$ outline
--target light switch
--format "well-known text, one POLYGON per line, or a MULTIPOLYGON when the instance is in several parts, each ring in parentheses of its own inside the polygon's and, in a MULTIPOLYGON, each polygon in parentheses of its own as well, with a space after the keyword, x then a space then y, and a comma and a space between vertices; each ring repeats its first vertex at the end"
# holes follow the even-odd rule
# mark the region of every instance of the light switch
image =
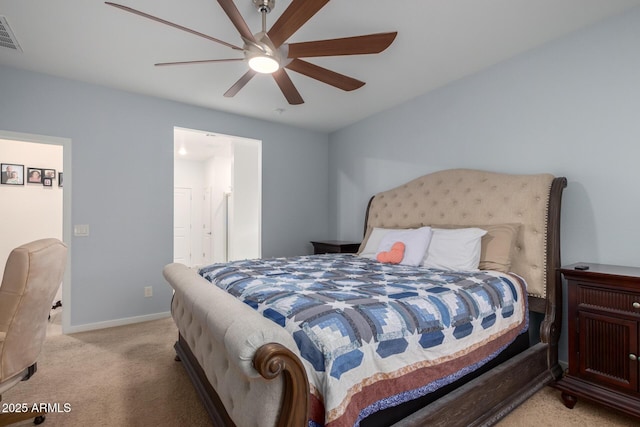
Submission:
POLYGON ((74 236, 82 237, 90 235, 89 234, 89 225, 83 224, 85 225, 74 225, 74 236))

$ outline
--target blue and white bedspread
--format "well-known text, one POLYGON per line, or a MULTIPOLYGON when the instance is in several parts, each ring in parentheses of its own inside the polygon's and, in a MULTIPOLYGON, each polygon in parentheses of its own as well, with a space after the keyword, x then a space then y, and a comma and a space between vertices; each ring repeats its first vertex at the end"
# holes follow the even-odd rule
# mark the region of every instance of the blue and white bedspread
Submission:
POLYGON ((348 254, 332 254, 256 260, 250 260, 211 265, 200 270, 202 276, 283 327, 292 334, 308 374, 311 388, 311 425, 344 426, 356 425, 369 414, 428 393, 459 378, 493 358, 527 328, 526 285, 520 277, 491 271, 469 272, 451 272, 399 265, 383 264, 376 261, 348 254))

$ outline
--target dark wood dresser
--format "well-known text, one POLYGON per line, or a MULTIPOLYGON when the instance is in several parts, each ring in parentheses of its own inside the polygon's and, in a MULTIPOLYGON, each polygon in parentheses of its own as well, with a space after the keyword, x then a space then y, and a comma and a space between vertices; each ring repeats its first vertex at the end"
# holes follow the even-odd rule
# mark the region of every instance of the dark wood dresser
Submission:
POLYGON ((568 369, 563 377, 555 384, 562 392, 562 399, 567 407, 573 408, 578 398, 591 400, 640 418, 639 360, 640 352, 639 340, 640 326, 640 268, 588 263, 580 263, 564 267, 560 270, 568 282, 568 369), (588 269, 575 269, 584 266, 588 269))
POLYGON ((311 241, 314 248, 314 254, 335 253, 355 253, 358 251, 360 244, 359 242, 344 241, 338 240, 324 240, 322 241, 311 241))

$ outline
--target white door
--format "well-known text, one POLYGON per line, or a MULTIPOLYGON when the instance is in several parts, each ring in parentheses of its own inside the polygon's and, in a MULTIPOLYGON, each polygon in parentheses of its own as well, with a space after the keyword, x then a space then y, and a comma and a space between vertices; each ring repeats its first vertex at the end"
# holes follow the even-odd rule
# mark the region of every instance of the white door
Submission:
POLYGON ((191 188, 174 188, 174 262, 182 263, 191 267, 191 245, 190 241, 191 227, 191 188))
POLYGON ((204 265, 208 265, 213 263, 213 246, 212 223, 212 188, 209 187, 204 190, 203 198, 202 239, 202 257, 204 265))

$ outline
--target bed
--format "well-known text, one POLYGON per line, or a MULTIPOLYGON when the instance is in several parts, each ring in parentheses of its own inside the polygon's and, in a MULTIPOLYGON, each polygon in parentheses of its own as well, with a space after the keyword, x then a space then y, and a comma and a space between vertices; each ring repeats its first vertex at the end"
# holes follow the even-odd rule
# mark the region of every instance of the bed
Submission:
MULTIPOLYGON (((175 348, 215 426, 331 426, 359 424, 363 426, 492 425, 533 394, 562 374, 556 355, 561 319, 561 295, 559 234, 561 197, 567 179, 546 174, 517 175, 456 168, 429 174, 372 197, 366 209, 364 236, 359 255, 340 254, 292 257, 284 259, 242 261, 195 270, 174 262, 163 269, 164 276, 174 290, 171 311, 179 332, 175 348), (394 239, 409 230, 429 230, 429 246, 436 247, 434 238, 472 229, 484 230, 479 272, 443 270, 441 264, 409 266, 379 262, 370 248, 383 246, 375 239, 394 239), (476 329, 485 330, 485 337, 453 356, 439 352, 447 343, 470 339, 471 321, 457 321, 469 313, 439 314, 456 328, 441 334, 431 318, 420 318, 402 298, 414 299, 424 289, 407 288, 416 275, 412 267, 424 272, 437 282, 428 286, 444 296, 441 304, 431 293, 427 299, 441 309, 452 295, 458 295, 479 313, 485 313, 483 299, 499 298, 500 312, 473 320, 476 329), (334 358, 320 362, 311 350, 315 339, 287 331, 293 325, 308 332, 320 324, 325 315, 305 297, 319 282, 346 285, 346 289, 319 290, 337 312, 356 312, 358 316, 331 323, 331 329, 338 333, 334 351, 319 351, 334 358), (394 310, 363 304, 357 310, 343 307, 343 302, 366 289, 368 300, 390 300, 394 310), (424 355, 412 347, 417 343, 437 349, 434 355, 417 362, 398 350, 424 355), (385 329, 393 322, 380 322, 380 312, 385 319, 395 316, 404 326, 403 332, 385 329), (289 295, 272 299, 274 279, 283 288, 292 288, 289 295), (339 341, 357 331, 362 345, 339 341), (381 277, 394 284, 393 290, 380 290, 381 277), (376 353, 379 360, 369 364, 366 352, 376 353), (292 307, 301 307, 313 315, 300 316, 292 307), (265 300, 280 300, 280 306, 265 306, 265 300), (349 384, 346 390, 334 391, 335 384, 349 384), (491 329, 500 322, 507 326, 503 331, 491 329), (379 395, 381 388, 390 390, 390 396, 379 395), (409 389, 401 391, 399 383, 409 384, 409 389), (444 288, 443 282, 449 282, 454 290, 444 288), (373 332, 364 332, 367 322, 373 332), (375 351, 367 349, 375 341, 375 351)), ((425 255, 423 260, 436 260, 435 254, 425 255)), ((404 260, 409 256, 410 240, 407 244, 404 260)))

